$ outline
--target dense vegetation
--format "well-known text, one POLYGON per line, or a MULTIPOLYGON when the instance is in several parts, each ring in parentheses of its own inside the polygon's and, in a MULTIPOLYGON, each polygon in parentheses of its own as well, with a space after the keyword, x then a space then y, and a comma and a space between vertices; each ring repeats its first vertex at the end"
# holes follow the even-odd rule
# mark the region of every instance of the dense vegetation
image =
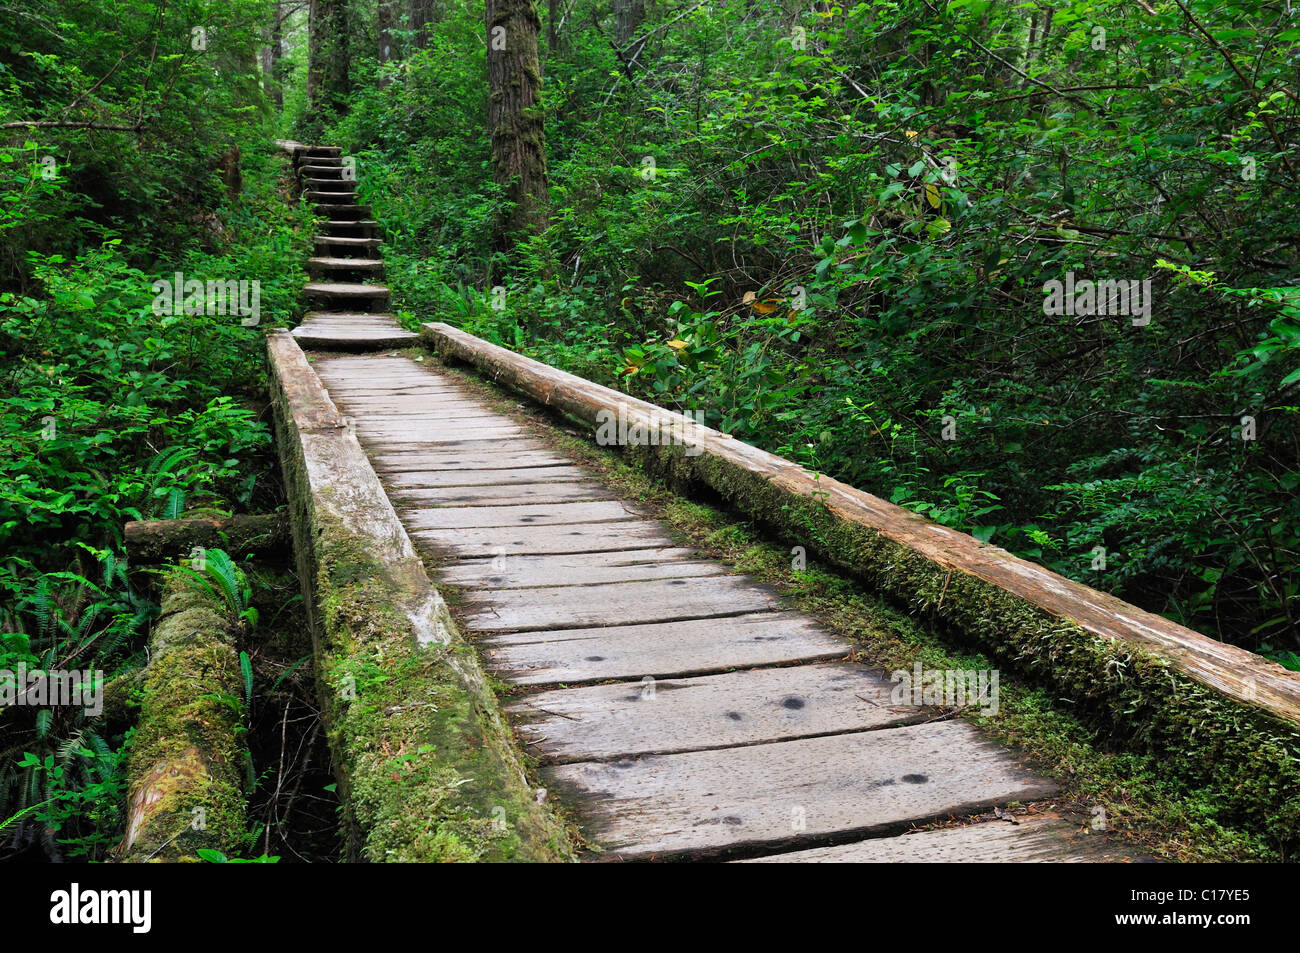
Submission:
POLYGON ((481 129, 487 109, 481 8, 448 4, 425 39, 404 33, 403 55, 382 65, 359 8, 347 114, 303 113, 300 129, 358 155, 361 184, 388 230, 391 282, 411 317, 439 316, 573 370, 676 408, 702 409, 710 423, 1200 630, 1291 663, 1300 662, 1300 430, 1300 317, 1295 140, 1300 121, 1300 22, 1282 2, 950 2, 943 4, 572 4, 542 56, 551 203, 548 228, 504 254, 493 241, 492 155, 481 129), (1151 281, 1150 317, 1044 314, 1044 284, 1070 272, 1080 280, 1151 281))
MULTIPOLYGON (((100 670, 123 679, 144 664, 144 635, 158 608, 149 572, 128 571, 121 541, 125 521, 206 511, 272 510, 279 501, 262 404, 262 327, 291 317, 305 254, 291 227, 298 212, 277 188, 282 169, 269 138, 271 115, 255 74, 238 69, 253 53, 266 5, 170 3, 161 17, 153 4, 60 4, 44 2, 6 10, 0 44, 0 125, 0 362, 0 669, 100 670), (153 282, 180 273, 202 280, 260 280, 260 327, 225 314, 155 314, 153 282), (198 22, 214 37, 206 50, 194 49, 198 22)), ((0 836, 0 857, 102 858, 121 836, 123 747, 130 719, 88 716, 78 707, 5 709, 0 744, 0 823, 20 815, 0 836)))
MULTIPOLYGON (((441 319, 665 406, 703 412, 708 423, 1188 625, 1300 669, 1300 235, 1293 212, 1300 189, 1300 17, 1285 0, 934 0, 807 4, 633 0, 551 0, 538 18, 532 1, 349 0, 197 2, 26 0, 0 27, 0 667, 100 668, 120 677, 138 668, 155 598, 146 573, 126 572, 122 522, 194 510, 271 511, 278 503, 262 411, 261 329, 293 320, 305 251, 301 213, 283 199, 274 135, 343 146, 385 230, 388 280, 406 322, 441 319), (175 274, 260 282, 261 324, 222 314, 155 314, 152 282, 175 274), (1047 313, 1047 284, 1068 280, 1150 282, 1149 314, 1047 313), (496 22, 509 42, 538 44, 513 99, 488 67, 496 22)), ((0 853, 101 858, 119 835, 124 723, 18 708, 0 715, 0 812, 0 853)))

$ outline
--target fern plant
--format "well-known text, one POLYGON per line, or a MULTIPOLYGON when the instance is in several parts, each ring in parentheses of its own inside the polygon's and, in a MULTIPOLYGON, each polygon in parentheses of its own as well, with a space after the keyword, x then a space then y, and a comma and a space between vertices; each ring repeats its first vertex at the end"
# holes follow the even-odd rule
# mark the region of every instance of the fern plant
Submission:
POLYGON ((224 550, 214 548, 205 551, 198 571, 188 566, 181 566, 182 571, 198 583, 211 595, 224 604, 233 617, 250 631, 257 626, 258 612, 251 604, 252 590, 245 574, 224 550))

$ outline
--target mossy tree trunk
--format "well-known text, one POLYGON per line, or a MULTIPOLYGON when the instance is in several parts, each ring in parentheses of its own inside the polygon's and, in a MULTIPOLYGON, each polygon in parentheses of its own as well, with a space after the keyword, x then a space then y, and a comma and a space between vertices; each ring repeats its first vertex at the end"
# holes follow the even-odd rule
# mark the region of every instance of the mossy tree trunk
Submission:
POLYGON ((645 15, 645 9, 644 0, 614 0, 613 5, 616 39, 619 47, 624 48, 631 42, 645 15))
POLYGON ((547 170, 541 90, 542 77, 538 49, 540 22, 534 0, 486 0, 489 94, 489 124, 495 180, 503 188, 508 203, 497 218, 495 239, 498 247, 507 247, 519 238, 542 230, 546 221, 547 170))
POLYGON ((393 33, 394 29, 400 26, 399 19, 401 12, 401 5, 399 0, 379 0, 377 7, 377 23, 379 47, 379 63, 383 65, 396 58, 398 54, 396 38, 393 33))
POLYGON ((350 85, 349 21, 346 0, 312 0, 309 17, 309 47, 308 96, 313 108, 330 107, 341 112, 346 110, 346 99, 350 85))

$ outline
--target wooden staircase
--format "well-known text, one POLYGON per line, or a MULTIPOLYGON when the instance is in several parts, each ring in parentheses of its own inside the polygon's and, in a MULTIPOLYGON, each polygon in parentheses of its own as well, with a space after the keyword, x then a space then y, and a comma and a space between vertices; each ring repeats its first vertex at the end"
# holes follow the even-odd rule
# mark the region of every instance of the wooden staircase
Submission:
POLYGON ((324 219, 321 232, 315 236, 316 255, 307 262, 311 279, 302 292, 313 308, 292 333, 304 348, 363 351, 413 344, 418 335, 402 329, 389 312, 390 292, 383 282, 384 266, 380 250, 382 233, 370 206, 357 202, 356 181, 346 177, 340 148, 327 146, 299 146, 293 150, 294 169, 301 195, 312 204, 316 217, 324 219))

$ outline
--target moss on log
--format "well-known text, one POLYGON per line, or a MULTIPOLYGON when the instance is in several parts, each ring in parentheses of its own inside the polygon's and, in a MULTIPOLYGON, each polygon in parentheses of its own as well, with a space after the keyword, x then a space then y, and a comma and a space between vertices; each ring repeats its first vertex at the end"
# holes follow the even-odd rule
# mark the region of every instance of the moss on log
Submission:
POLYGON ((535 796, 473 647, 464 640, 423 567, 356 438, 350 433, 291 335, 274 331, 268 338, 277 440, 289 498, 296 557, 314 639, 321 702, 345 815, 349 859, 386 862, 571 860, 567 830, 535 796))
POLYGON ((129 559, 135 564, 162 563, 177 557, 189 556, 195 548, 221 548, 234 557, 252 554, 272 554, 287 551, 289 544, 288 519, 282 514, 240 515, 221 518, 190 518, 126 522, 124 529, 125 547, 129 559))
POLYGON ((197 861, 198 848, 216 849, 229 856, 241 852, 246 830, 244 775, 247 753, 244 741, 242 681, 231 621, 210 595, 180 573, 173 573, 165 584, 161 618, 156 622, 150 641, 150 663, 139 676, 142 698, 139 720, 127 754, 128 802, 127 832, 118 854, 121 862, 197 861))

